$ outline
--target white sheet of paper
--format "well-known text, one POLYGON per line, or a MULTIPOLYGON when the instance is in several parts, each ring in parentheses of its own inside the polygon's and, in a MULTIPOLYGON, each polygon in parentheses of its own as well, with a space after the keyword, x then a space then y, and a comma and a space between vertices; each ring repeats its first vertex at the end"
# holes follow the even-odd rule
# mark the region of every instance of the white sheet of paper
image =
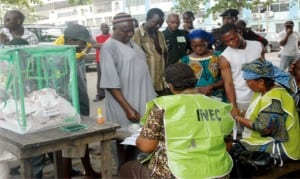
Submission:
POLYGON ((139 134, 139 132, 136 133, 131 135, 131 136, 124 139, 122 143, 121 141, 121 144, 126 145, 131 145, 136 146, 136 139, 138 138, 139 134))

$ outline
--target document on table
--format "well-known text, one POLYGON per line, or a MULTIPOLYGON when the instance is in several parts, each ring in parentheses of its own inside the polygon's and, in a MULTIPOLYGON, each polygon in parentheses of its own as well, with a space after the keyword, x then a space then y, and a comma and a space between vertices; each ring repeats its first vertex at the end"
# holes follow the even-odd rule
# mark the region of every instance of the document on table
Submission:
POLYGON ((137 130, 137 132, 128 137, 123 140, 123 142, 121 142, 121 144, 126 145, 131 145, 136 146, 136 140, 138 137, 140 133, 141 129, 141 128, 137 130))

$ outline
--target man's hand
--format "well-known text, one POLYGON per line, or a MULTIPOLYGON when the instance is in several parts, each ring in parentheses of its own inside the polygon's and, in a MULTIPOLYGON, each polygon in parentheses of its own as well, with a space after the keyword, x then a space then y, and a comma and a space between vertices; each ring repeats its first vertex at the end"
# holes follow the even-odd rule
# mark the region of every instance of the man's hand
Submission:
POLYGON ((126 114, 126 115, 128 119, 129 120, 133 122, 139 122, 140 118, 140 114, 130 105, 123 95, 120 89, 118 88, 108 88, 108 90, 120 105, 123 109, 126 114))
POLYGON ((101 48, 103 44, 101 43, 95 43, 95 45, 94 43, 92 47, 96 49, 100 49, 101 48))
POLYGON ((291 28, 287 28, 286 30, 287 36, 289 36, 293 33, 293 29, 291 28))
POLYGON ((126 114, 128 119, 133 122, 139 122, 140 120, 140 115, 135 109, 131 108, 130 108, 126 110, 126 114))
POLYGON ((290 74, 295 75, 295 71, 293 70, 295 70, 296 60, 292 62, 288 70, 290 73, 290 74))

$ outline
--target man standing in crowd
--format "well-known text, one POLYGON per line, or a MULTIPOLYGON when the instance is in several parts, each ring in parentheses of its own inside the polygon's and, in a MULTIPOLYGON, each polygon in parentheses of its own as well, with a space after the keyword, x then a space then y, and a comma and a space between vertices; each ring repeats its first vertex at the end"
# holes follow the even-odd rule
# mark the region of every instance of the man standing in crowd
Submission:
POLYGON ((251 28, 247 28, 246 26, 246 22, 242 20, 238 20, 236 23, 237 26, 240 34, 242 35, 245 40, 255 40, 261 42, 265 48, 268 44, 268 40, 267 40, 263 37, 259 35, 254 32, 253 32, 251 28))
MULTIPOLYGON (((232 24, 233 24, 237 21, 238 17, 239 11, 235 9, 229 9, 220 14, 220 17, 222 17, 222 21, 223 25, 231 23, 232 24)), ((227 46, 223 43, 222 39, 222 35, 221 28, 216 28, 212 30, 212 33, 215 39, 214 48, 215 46, 215 51, 220 53, 224 51, 227 46)))
POLYGON ((100 86, 106 90, 106 118, 110 121, 120 124, 123 128, 127 128, 130 124, 139 122, 141 115, 143 115, 145 111, 145 106, 148 101, 153 99, 156 95, 152 85, 149 70, 146 61, 146 57, 142 50, 137 44, 130 40, 134 33, 133 19, 129 14, 123 13, 118 13, 113 19, 113 33, 111 38, 102 46, 101 59, 101 70, 102 72, 100 86))
POLYGON ((179 15, 174 13, 170 13, 168 16, 166 21, 168 26, 167 27, 163 32, 166 42, 168 46, 168 55, 167 66, 168 66, 177 62, 184 56, 186 56, 190 45, 188 38, 187 39, 188 32, 184 30, 179 30, 180 20, 179 15))
MULTIPOLYGON (((124 13, 120 13, 113 17, 113 32, 112 37, 105 42, 101 49, 101 73, 102 71, 100 86, 106 90, 106 117, 108 121, 120 124, 123 130, 128 131, 128 127, 135 123, 139 123, 141 116, 145 111, 146 103, 156 97, 155 91, 154 91, 148 66, 146 61, 146 57, 142 49, 135 43, 131 39, 134 33, 134 26, 132 17, 128 14, 124 13)), ((117 157, 115 145, 113 145, 114 156, 117 157)), ((135 157, 137 156, 126 156, 128 158, 135 157)), ((134 152, 134 149, 130 151, 134 152)), ((121 158, 117 163, 120 162, 121 158)))
MULTIPOLYGON (((96 48, 96 56, 97 74, 97 93, 96 98, 92 101, 96 102, 101 100, 104 99, 105 95, 104 89, 100 88, 101 69, 100 66, 100 50, 101 46, 98 48, 96 48)), ((109 33, 110 29, 108 25, 109 24, 103 23, 100 26, 100 28, 101 32, 103 33, 97 36, 96 37, 96 42, 100 45, 102 45, 109 37, 110 39, 111 34, 109 33)))
POLYGON ((237 27, 233 24, 226 24, 221 27, 222 39, 224 43, 227 47, 221 55, 219 63, 222 77, 224 81, 224 85, 226 94, 228 100, 233 106, 232 115, 238 115, 242 111, 244 111, 248 108, 252 95, 251 89, 247 86, 246 82, 243 78, 241 68, 242 70, 242 64, 247 63, 253 60, 257 59, 261 57, 263 51, 263 47, 261 43, 256 41, 251 41, 245 40, 239 35, 237 27))
POLYGON ((35 34, 28 30, 29 29, 24 28, 23 23, 25 19, 25 18, 24 14, 17 10, 10 10, 5 13, 4 20, 4 27, 6 27, 2 29, 0 33, 4 33, 10 42, 12 39, 19 38, 25 39, 30 45, 34 44, 38 44, 38 39, 35 34))
MULTIPOLYGON (((80 113, 82 117, 88 117, 90 112, 89 100, 87 90, 87 84, 85 75, 85 71, 83 71, 83 67, 85 70, 84 61, 84 57, 86 53, 87 49, 91 47, 91 45, 96 43, 90 35, 89 31, 84 26, 76 24, 70 23, 64 32, 64 35, 59 37, 54 43, 57 45, 76 45, 77 72, 78 88, 78 92, 80 109, 80 113), (88 47, 88 43, 90 44, 88 47)), ((87 146, 81 146, 75 147, 73 146, 68 148, 63 151, 63 157, 64 177, 67 178, 71 178, 71 166, 72 168, 71 158, 76 158, 81 157, 82 162, 87 176, 92 177, 100 177, 100 175, 94 171, 91 165, 88 151, 87 146)))
POLYGON ((283 47, 280 53, 280 68, 284 70, 286 70, 296 58, 298 53, 299 53, 299 45, 300 37, 298 32, 293 31, 294 24, 293 21, 286 21, 285 24, 285 29, 281 32, 279 34, 279 44, 283 47))
POLYGON ((182 14, 183 24, 183 29, 188 32, 189 32, 194 29, 193 21, 195 20, 195 17, 193 12, 191 11, 186 11, 182 14))
POLYGON ((168 94, 168 90, 166 90, 167 85, 164 80, 164 74, 165 68, 167 61, 167 54, 168 52, 166 42, 163 33, 158 30, 162 25, 164 21, 164 14, 162 10, 158 8, 152 8, 147 12, 146 19, 146 23, 141 24, 135 31, 135 33, 133 37, 133 41, 139 45, 143 49, 145 53, 147 58, 147 62, 150 72, 154 88, 159 96, 163 95, 168 94))

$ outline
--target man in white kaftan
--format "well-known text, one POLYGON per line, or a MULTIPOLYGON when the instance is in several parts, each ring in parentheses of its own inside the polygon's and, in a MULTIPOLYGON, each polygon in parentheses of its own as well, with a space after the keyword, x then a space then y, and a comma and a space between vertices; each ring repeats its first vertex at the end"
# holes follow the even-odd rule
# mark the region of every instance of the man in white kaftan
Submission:
MULTIPOLYGON (((152 83, 148 67, 146 62, 146 58, 144 53, 141 48, 131 41, 125 44, 111 37, 102 47, 101 60, 101 69, 102 73, 101 78, 101 88, 104 88, 109 91, 108 89, 119 89, 128 103, 139 115, 139 116, 144 114, 146 105, 147 102, 155 98, 156 96, 152 83)), ((128 119, 126 109, 124 109, 112 94, 111 92, 106 92, 106 116, 107 120, 120 124, 121 126, 125 128, 133 122, 138 122, 139 119, 128 119)))

